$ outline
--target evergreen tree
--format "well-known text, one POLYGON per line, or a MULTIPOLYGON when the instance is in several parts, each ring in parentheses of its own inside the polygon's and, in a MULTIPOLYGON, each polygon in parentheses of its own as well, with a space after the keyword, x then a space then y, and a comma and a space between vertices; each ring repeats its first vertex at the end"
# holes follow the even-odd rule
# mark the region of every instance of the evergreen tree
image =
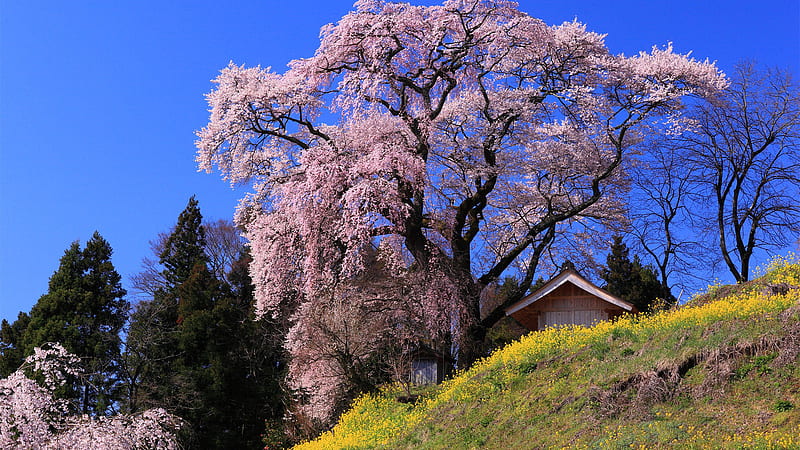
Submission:
POLYGON ((279 420, 283 412, 279 386, 282 334, 275 333, 276 327, 265 321, 254 322, 252 311, 252 284, 247 273, 248 256, 244 253, 228 275, 229 283, 217 277, 208 267, 208 258, 205 248, 205 229, 197 202, 193 197, 179 217, 177 223, 160 248, 156 249, 162 268, 160 286, 151 299, 141 302, 132 316, 126 354, 128 373, 129 409, 133 411, 144 408, 163 407, 186 420, 191 426, 193 437, 190 446, 204 448, 256 448, 266 420, 279 420))
POLYGON ((204 365, 205 361, 195 359, 200 352, 191 345, 191 334, 196 332, 195 325, 203 321, 194 316, 212 308, 215 287, 206 265, 206 257, 204 252, 205 234, 202 224, 202 215, 195 197, 191 197, 185 209, 180 213, 177 223, 159 250, 159 262, 163 268, 161 275, 164 281, 151 299, 140 303, 132 315, 126 351, 126 363, 129 367, 128 381, 129 407, 134 411, 140 408, 165 407, 187 420, 188 411, 195 409, 196 396, 192 394, 193 382, 187 368, 193 364, 204 365))
POLYGON ((613 237, 613 242, 610 248, 610 251, 606 258, 606 266, 601 271, 601 277, 606 283, 604 287, 607 291, 621 298, 626 299, 629 295, 630 287, 634 281, 634 274, 632 261, 629 258, 629 249, 622 241, 622 237, 617 235, 613 237))
POLYGON ((125 299, 126 291, 122 288, 120 275, 116 271, 111 261, 112 250, 110 244, 96 231, 82 251, 78 242, 72 243, 61 258, 58 270, 50 277, 48 292, 39 299, 28 316, 21 313, 18 320, 11 325, 3 324, 2 339, 11 350, 10 359, 18 359, 33 353, 33 349, 49 342, 60 342, 68 351, 82 358, 88 370, 85 378, 73 381, 63 395, 73 397, 82 414, 106 414, 114 401, 119 381, 119 368, 117 363, 121 345, 120 332, 127 316, 128 304, 125 299))
POLYGON ((16 321, 10 324, 4 318, 0 324, 0 378, 8 377, 12 373, 21 365, 25 357, 24 350, 22 346, 22 337, 30 321, 30 317, 25 312, 20 312, 16 321))
POLYGON ((253 288, 247 269, 250 259, 249 253, 243 253, 228 275, 231 284, 225 285, 226 295, 217 301, 212 312, 215 325, 212 334, 207 341, 211 343, 209 360, 213 373, 210 385, 203 391, 209 416, 204 432, 206 448, 260 448, 260 437, 264 430, 265 422, 276 423, 282 419, 284 409, 281 384, 284 374, 282 343, 285 335, 278 326, 267 319, 255 320, 253 312, 253 288))
MULTIPOLYGON (((86 294, 78 308, 83 314, 83 328, 88 331, 81 341, 86 348, 84 367, 90 375, 90 381, 94 388, 99 388, 95 402, 97 409, 102 411, 110 407, 118 396, 117 390, 120 384, 119 359, 122 344, 120 333, 127 319, 130 305, 125 298, 126 293, 121 284, 121 277, 111 262, 112 250, 108 242, 95 232, 82 251, 84 266, 83 286, 86 294)), ((90 393, 92 389, 84 389, 84 396, 90 393)), ((87 404, 88 397, 85 397, 83 404, 87 404)))
POLYGON ((657 274, 652 267, 642 264, 637 254, 631 262, 629 255, 629 249, 622 240, 622 236, 615 236, 606 260, 606 267, 601 270, 601 278, 607 283, 604 287, 607 291, 634 305, 638 310, 643 312, 650 311, 656 299, 660 299, 665 303, 670 304, 675 302, 668 287, 663 286, 658 280, 657 274))
POLYGON ((205 229, 202 224, 202 217, 196 197, 192 196, 186 207, 180 214, 175 228, 169 235, 159 256, 160 262, 164 267, 163 275, 169 287, 176 287, 188 279, 197 265, 207 266, 208 258, 205 252, 205 229))

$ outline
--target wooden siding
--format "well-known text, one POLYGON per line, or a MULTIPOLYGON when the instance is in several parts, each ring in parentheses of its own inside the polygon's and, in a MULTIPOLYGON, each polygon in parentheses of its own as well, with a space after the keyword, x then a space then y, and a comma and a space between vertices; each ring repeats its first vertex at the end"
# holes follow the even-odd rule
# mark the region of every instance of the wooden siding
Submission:
POLYGON ((435 384, 439 382, 439 362, 435 359, 416 359, 412 361, 412 371, 411 382, 417 385, 424 385, 435 384))
POLYGON ((534 331, 543 329, 549 326, 555 326, 571 324, 590 326, 598 322, 622 314, 624 310, 587 292, 571 283, 566 283, 533 304, 512 314, 515 320, 527 328, 534 331))
POLYGON ((539 317, 539 329, 545 329, 543 328, 570 324, 591 326, 601 321, 608 319, 608 315, 605 311, 593 310, 576 310, 572 311, 543 311, 539 317))

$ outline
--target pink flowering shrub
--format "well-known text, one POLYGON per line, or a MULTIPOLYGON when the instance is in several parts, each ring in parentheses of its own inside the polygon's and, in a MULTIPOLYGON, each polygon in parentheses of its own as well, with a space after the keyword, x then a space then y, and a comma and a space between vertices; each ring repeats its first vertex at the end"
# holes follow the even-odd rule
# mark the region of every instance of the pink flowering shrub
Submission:
POLYGON ((151 449, 179 449, 177 433, 181 426, 181 420, 162 409, 149 410, 140 414, 105 417, 95 417, 71 415, 71 406, 68 401, 54 398, 53 392, 65 383, 68 376, 81 377, 80 359, 67 351, 58 343, 35 349, 34 354, 25 359, 25 363, 7 378, 0 379, 0 449, 117 449, 121 450, 146 448, 151 449))

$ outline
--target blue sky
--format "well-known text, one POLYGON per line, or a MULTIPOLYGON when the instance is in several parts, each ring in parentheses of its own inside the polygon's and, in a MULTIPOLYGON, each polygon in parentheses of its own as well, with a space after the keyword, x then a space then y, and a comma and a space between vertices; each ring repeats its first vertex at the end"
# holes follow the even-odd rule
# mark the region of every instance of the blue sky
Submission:
MULTIPOLYGON (((203 95, 212 88, 210 81, 231 60, 238 64, 270 66, 280 71, 290 59, 313 55, 321 25, 335 21, 352 8, 352 0, 172 1, 0 0, 0 318, 13 320, 19 311, 28 311, 42 294, 65 249, 76 239, 84 243, 97 229, 115 249, 113 260, 126 285, 150 251, 148 241, 171 226, 191 195, 196 194, 206 219, 230 218, 241 192, 233 190, 216 175, 197 173, 194 161, 194 132, 207 122, 207 107, 203 95)), ((669 0, 607 1, 520 0, 520 9, 551 24, 578 18, 592 30, 606 34, 611 52, 631 54, 673 41, 677 50, 713 60, 728 73, 739 59, 750 58, 800 73, 800 3, 796 0, 731 1, 669 0)))

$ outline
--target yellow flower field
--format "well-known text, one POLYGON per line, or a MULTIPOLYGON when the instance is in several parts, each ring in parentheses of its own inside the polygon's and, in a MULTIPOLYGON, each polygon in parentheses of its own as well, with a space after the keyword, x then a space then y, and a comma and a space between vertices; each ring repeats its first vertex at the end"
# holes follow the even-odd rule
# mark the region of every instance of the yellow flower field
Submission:
MULTIPOLYGON (((399 388, 388 387, 380 394, 362 396, 332 430, 311 441, 295 447, 303 450, 322 449, 395 448, 395 440, 404 436, 404 430, 419 429, 427 422, 437 423, 441 413, 453 405, 479 402, 505 394, 520 378, 521 369, 543 360, 578 351, 594 344, 607 342, 616 337, 630 337, 641 342, 674 331, 707 327, 717 323, 760 317, 773 317, 800 302, 800 289, 791 289, 784 295, 769 295, 763 292, 764 284, 800 287, 800 265, 794 255, 773 261, 755 287, 738 289, 735 293, 697 306, 686 306, 650 315, 628 316, 591 327, 573 326, 534 332, 498 351, 442 384, 436 393, 411 406, 394 401, 399 388)), ((652 430, 636 430, 641 424, 626 424, 602 429, 603 440, 593 446, 597 448, 618 448, 613 434, 660 436, 669 434, 680 437, 680 442, 659 442, 660 446, 679 446, 686 448, 800 448, 800 423, 783 431, 759 429, 734 433, 712 433, 709 426, 678 425, 674 418, 660 416, 648 423, 652 430), (676 428, 668 430, 657 430, 659 426, 676 428)), ((585 369, 578 367, 574 376, 584 376, 585 369)), ((709 296, 717 288, 711 287, 709 296)))

